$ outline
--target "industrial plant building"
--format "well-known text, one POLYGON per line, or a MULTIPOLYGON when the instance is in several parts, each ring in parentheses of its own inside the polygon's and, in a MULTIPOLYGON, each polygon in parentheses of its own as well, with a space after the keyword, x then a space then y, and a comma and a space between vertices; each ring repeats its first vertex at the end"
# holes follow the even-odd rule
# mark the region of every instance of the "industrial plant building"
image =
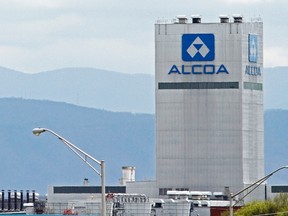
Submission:
MULTIPOLYGON (((178 16, 174 22, 169 23, 160 21, 155 24, 156 64, 155 78, 156 82, 156 162, 157 196, 165 195, 169 190, 208 191, 225 191, 236 192, 253 183, 264 176, 264 151, 263 92, 263 23, 258 21, 252 22, 245 22, 241 15, 236 15, 231 18, 222 15, 217 23, 202 23, 201 16, 192 16, 191 20, 184 16, 178 16)), ((262 198, 264 198, 264 190, 261 190, 262 198)))

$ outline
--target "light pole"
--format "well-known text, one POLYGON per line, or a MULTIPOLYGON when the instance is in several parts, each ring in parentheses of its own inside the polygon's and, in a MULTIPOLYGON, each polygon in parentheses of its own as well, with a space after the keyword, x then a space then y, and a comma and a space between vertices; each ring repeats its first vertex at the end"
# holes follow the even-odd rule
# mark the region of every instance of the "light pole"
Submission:
POLYGON ((101 190, 102 212, 102 216, 106 216, 106 208, 105 189, 105 169, 104 160, 99 161, 94 158, 76 146, 64 138, 53 131, 49 129, 45 128, 34 128, 32 131, 33 134, 37 136, 44 132, 49 132, 55 136, 59 139, 68 147, 79 157, 95 172, 101 177, 101 190), (99 165, 100 165, 101 169, 101 173, 94 168, 88 161, 88 158, 99 165))
POLYGON ((229 198, 230 200, 230 207, 229 205, 230 216, 233 216, 233 206, 240 202, 242 200, 258 187, 265 181, 269 178, 275 173, 283 169, 287 169, 288 167, 288 166, 283 166, 279 168, 270 173, 262 178, 258 180, 252 184, 246 187, 240 191, 236 193, 235 194, 231 193, 229 198), (250 191, 245 195, 241 198, 233 205, 233 198, 234 198, 245 191, 251 188, 252 188, 252 190, 250 191))

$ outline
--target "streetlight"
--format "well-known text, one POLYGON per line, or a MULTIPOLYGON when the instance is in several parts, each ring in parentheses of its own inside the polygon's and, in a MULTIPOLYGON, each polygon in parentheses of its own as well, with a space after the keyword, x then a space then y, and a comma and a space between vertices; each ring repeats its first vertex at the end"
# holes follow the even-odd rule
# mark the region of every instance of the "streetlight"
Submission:
POLYGON ((105 173, 104 168, 105 170, 104 160, 99 161, 94 158, 76 146, 70 142, 53 131, 49 129, 45 128, 34 128, 32 131, 33 134, 37 136, 44 132, 49 132, 55 136, 59 139, 68 147, 79 157, 95 172, 101 177, 101 189, 102 212, 102 216, 106 216, 106 208, 105 189, 105 173), (91 159, 91 160, 101 166, 101 173, 98 171, 88 162, 87 158, 91 159))
POLYGON ((229 205, 230 216, 233 216, 233 206, 240 202, 242 200, 258 187, 265 181, 269 178, 275 173, 283 169, 287 169, 288 167, 288 166, 283 166, 279 168, 270 173, 257 181, 250 185, 240 191, 236 193, 235 194, 231 193, 229 198, 230 200, 230 207, 229 205), (253 189, 250 191, 245 195, 241 198, 233 205, 233 198, 234 198, 245 191, 246 190, 250 189, 251 188, 253 189), (251 187, 256 186, 253 188, 251 187))

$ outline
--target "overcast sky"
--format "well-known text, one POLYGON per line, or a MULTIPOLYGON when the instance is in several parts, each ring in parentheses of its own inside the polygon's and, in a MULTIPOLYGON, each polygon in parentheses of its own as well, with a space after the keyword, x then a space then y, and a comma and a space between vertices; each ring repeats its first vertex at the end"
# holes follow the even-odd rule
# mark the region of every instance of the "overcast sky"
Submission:
POLYGON ((141 1, 131 0, 0 0, 0 66, 6 67, 28 73, 32 73, 68 67, 90 67, 117 71, 127 73, 143 73, 154 74, 154 25, 157 19, 166 19, 170 21, 177 15, 185 15, 189 17, 193 14, 202 14, 202 22, 218 22, 218 14, 242 14, 245 20, 250 20, 260 16, 264 23, 264 67, 288 66, 288 41, 287 37, 288 31, 287 18, 288 0, 156 0, 145 0, 141 1))

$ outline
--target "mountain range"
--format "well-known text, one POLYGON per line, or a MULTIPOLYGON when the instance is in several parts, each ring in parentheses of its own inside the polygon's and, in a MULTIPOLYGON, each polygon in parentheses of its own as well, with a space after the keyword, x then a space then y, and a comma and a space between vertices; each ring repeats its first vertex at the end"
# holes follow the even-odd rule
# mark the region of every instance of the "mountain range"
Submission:
MULTIPOLYGON (((105 160, 106 176, 107 185, 118 185, 121 174, 121 166, 136 166, 136 178, 141 179, 153 179, 155 175, 155 122, 154 115, 150 114, 138 114, 119 112, 113 112, 77 106, 61 102, 57 102, 34 100, 28 100, 11 98, 0 99, 0 114, 1 118, 0 125, 1 167, 0 165, 1 174, 0 183, 2 189, 21 190, 19 189, 30 190, 34 189, 39 192, 46 193, 48 185, 82 185, 84 178, 88 178, 92 185, 96 184, 100 185, 100 177, 95 173, 85 164, 56 137, 47 132, 37 137, 32 134, 32 129, 36 127, 42 127, 50 129, 62 136, 98 160, 105 160)), ((100 171, 100 165, 94 164, 96 168, 100 171)))
POLYGON ((154 113, 154 76, 142 74, 126 74, 117 72, 88 68, 65 68, 57 70, 30 74, 24 73, 6 68, 0 67, 0 98, 7 97, 16 97, 18 98, 48 100, 69 103, 82 106, 121 112, 150 113, 154 113))
POLYGON ((272 109, 288 109, 288 95, 286 94, 285 93, 287 89, 288 71, 288 67, 276 67, 274 68, 265 68, 264 71, 264 106, 265 110, 272 109))

